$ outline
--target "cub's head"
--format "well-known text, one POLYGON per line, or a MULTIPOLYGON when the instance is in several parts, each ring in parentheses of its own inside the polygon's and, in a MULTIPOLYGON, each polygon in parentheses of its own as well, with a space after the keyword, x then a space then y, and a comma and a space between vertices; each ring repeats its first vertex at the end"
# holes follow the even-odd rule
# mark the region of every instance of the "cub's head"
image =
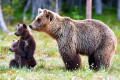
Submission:
POLYGON ((10 48, 8 49, 12 52, 16 52, 18 49, 18 47, 19 39, 18 41, 14 40, 13 41, 13 42, 10 48))
POLYGON ((25 24, 18 24, 16 27, 17 30, 16 31, 14 34, 17 36, 21 36, 25 34, 27 29, 27 25, 25 24))
POLYGON ((54 17, 53 12, 50 11, 46 9, 38 9, 38 15, 35 19, 29 26, 31 29, 38 31, 44 31, 53 19, 54 17))

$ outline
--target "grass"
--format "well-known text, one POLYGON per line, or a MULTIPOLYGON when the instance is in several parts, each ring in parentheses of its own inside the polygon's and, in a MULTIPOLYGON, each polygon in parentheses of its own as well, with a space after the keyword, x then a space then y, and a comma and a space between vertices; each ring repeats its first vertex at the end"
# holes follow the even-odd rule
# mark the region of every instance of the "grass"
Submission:
MULTIPOLYGON (((16 68, 11 69, 9 68, 9 64, 10 60, 14 58, 14 54, 12 53, 8 50, 11 44, 13 39, 19 39, 19 37, 16 37, 13 33, 14 31, 12 30, 13 32, 9 33, 9 35, 2 33, 0 33, 0 53, 0 79, 13 79, 11 80, 18 79, 32 80, 35 79, 41 80, 40 79, 50 80, 54 79, 58 80, 74 80, 78 79, 85 80, 100 80, 107 79, 111 80, 116 79, 114 80, 120 79, 120 53, 119 55, 120 46, 118 45, 115 56, 114 57, 112 61, 110 70, 107 70, 103 69, 97 72, 94 71, 89 69, 88 62, 87 62, 88 60, 86 56, 82 56, 82 60, 83 68, 81 69, 76 70, 72 71, 67 71, 66 72, 65 67, 60 56, 58 52, 57 44, 56 41, 51 38, 46 34, 45 33, 41 33, 33 31, 33 33, 35 40, 37 43, 37 47, 35 53, 35 58, 37 62, 37 65, 32 69, 26 69, 25 67, 20 69, 16 68)), ((115 33, 118 37, 119 38, 120 32, 118 30, 114 30, 115 33)), ((119 39, 118 38, 118 43, 119 41, 119 39)))
POLYGON ((9 27, 10 34, 7 34, 0 32, 0 80, 15 80, 13 79, 19 80, 23 80, 21 79, 28 80, 53 80, 51 79, 60 80, 120 80, 120 42, 120 31, 119 26, 120 28, 120 22, 117 22, 116 17, 115 19, 115 14, 113 13, 112 17, 111 14, 105 15, 109 12, 103 12, 103 15, 94 15, 93 13, 93 18, 96 19, 98 19, 110 26, 116 35, 118 40, 118 44, 116 52, 113 59, 111 63, 111 66, 109 70, 101 69, 100 71, 96 72, 92 70, 89 69, 88 62, 88 58, 85 56, 81 56, 82 58, 82 62, 83 66, 82 69, 80 69, 72 71, 66 71, 62 60, 58 51, 57 45, 56 41, 51 38, 46 34, 45 33, 41 33, 34 31, 32 31, 33 34, 36 42, 37 44, 35 54, 34 56, 37 62, 37 64, 33 69, 29 69, 25 68, 26 67, 20 69, 16 68, 9 68, 9 64, 10 60, 14 58, 14 54, 12 53, 8 50, 11 44, 13 39, 19 39, 19 37, 16 37, 13 33, 15 32, 13 26, 9 27), (105 16, 106 18, 103 17, 105 16))

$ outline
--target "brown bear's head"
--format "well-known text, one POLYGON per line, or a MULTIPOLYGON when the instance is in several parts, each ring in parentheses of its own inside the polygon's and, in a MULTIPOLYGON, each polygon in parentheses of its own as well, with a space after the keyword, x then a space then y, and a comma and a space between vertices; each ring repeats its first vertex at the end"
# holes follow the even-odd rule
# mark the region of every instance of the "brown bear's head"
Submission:
POLYGON ((41 10, 43 9, 38 9, 38 15, 35 20, 30 24, 32 25, 29 25, 30 28, 37 31, 45 31, 50 23, 53 19, 53 13, 50 11, 45 9, 41 10))
POLYGON ((10 48, 8 49, 12 52, 16 52, 18 49, 18 47, 19 39, 18 41, 14 40, 13 41, 13 42, 10 48))
POLYGON ((21 36, 24 35, 27 29, 27 25, 25 24, 18 24, 16 27, 17 29, 15 33, 13 33, 17 36, 21 36))

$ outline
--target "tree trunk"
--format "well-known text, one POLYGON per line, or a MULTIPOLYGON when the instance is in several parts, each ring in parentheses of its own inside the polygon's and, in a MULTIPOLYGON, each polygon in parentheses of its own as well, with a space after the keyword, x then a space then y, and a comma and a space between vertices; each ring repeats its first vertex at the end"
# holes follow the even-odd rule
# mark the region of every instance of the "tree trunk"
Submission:
POLYGON ((35 16, 36 12, 36 9, 38 5, 36 4, 37 2, 37 0, 32 0, 32 15, 30 19, 31 20, 33 20, 35 16))
POLYGON ((87 0, 86 5, 87 3, 86 8, 86 19, 91 19, 92 9, 92 0, 87 0))
MULTIPOLYGON (((59 13, 59 5, 61 5, 58 1, 60 0, 32 0, 32 15, 30 19, 31 20, 33 20, 36 15, 38 12, 38 8, 42 8, 43 9, 48 8, 53 11, 59 13)), ((59 1, 61 2, 62 0, 59 1)))
POLYGON ((78 9, 79 7, 79 15, 81 15, 82 3, 82 2, 83 1, 79 0, 78 9))
POLYGON ((2 12, 1 7, 1 3, 0 6, 0 29, 4 32, 8 33, 8 31, 4 21, 2 12))
POLYGON ((102 1, 100 0, 95 0, 95 13, 98 14, 102 14, 102 1))
POLYGON ((118 4, 117 13, 117 18, 119 22, 120 20, 120 0, 118 0, 118 4))
POLYGON ((45 0, 32 0, 32 15, 30 19, 31 20, 33 20, 35 16, 36 16, 38 12, 38 8, 47 8, 48 4, 46 3, 49 1, 45 0))
MULTIPOLYGON (((115 0, 109 0, 108 2, 107 0, 107 5, 111 8, 112 7, 114 2, 113 1, 115 0)), ((116 3, 116 0, 115 1, 116 3)))
POLYGON ((31 0, 28 0, 28 1, 24 9, 23 16, 23 20, 25 23, 26 19, 26 12, 28 9, 31 3, 31 0))
POLYGON ((60 14, 59 13, 58 4, 58 0, 56 0, 56 13, 60 14))
POLYGON ((49 5, 48 5, 50 10, 54 11, 52 5, 52 0, 48 0, 49 5))
MULTIPOLYGON (((6 22, 6 24, 10 25, 11 15, 12 14, 4 14, 4 12, 2 12, 3 14, 4 17, 5 15, 4 19, 6 22)), ((11 0, 1 0, 1 2, 2 4, 7 6, 11 6, 10 1, 11 0)))
POLYGON ((72 12, 73 11, 73 7, 75 3, 75 1, 73 0, 66 0, 66 5, 69 6, 70 6, 70 11, 72 12))
POLYGON ((58 4, 59 12, 60 13, 62 9, 62 0, 58 0, 58 4))

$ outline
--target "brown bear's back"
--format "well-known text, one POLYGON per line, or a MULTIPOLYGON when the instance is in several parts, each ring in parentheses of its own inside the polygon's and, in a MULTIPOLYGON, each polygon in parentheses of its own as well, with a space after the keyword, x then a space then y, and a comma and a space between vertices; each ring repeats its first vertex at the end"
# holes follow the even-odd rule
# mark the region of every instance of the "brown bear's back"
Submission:
POLYGON ((117 41, 115 40, 117 40, 112 30, 106 25, 102 22, 98 20, 86 19, 87 20, 82 20, 75 23, 76 28, 77 40, 77 51, 82 54, 87 55, 91 54, 97 49, 100 47, 102 48, 104 44, 105 45, 106 45, 112 41, 116 44, 117 41))

